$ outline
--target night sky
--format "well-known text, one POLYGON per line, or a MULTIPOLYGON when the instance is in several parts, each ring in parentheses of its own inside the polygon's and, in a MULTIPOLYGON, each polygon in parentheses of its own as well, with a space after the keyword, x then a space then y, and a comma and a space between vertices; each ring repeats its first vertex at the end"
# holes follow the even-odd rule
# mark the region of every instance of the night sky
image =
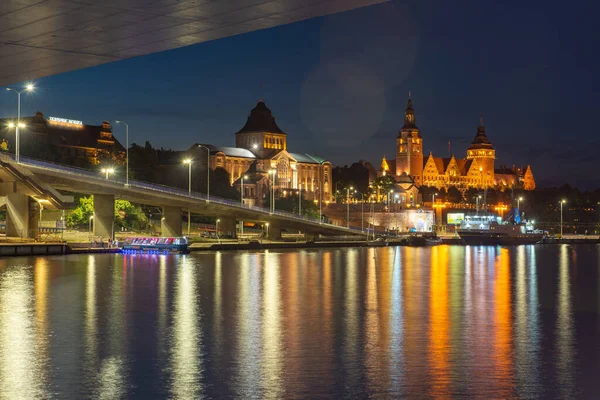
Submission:
MULTIPOLYGON (((582 189, 599 187, 597 152, 600 147, 597 117, 600 113, 600 35, 597 29, 598 3, 590 1, 397 1, 312 20, 37 80, 38 92, 22 97, 23 116, 39 110, 46 115, 81 120, 90 124, 121 119, 130 124, 130 142, 149 142, 158 147, 184 149, 195 142, 235 145, 234 133, 244 125, 247 115, 259 99, 263 99, 288 137, 288 151, 317 153, 342 166, 365 158, 379 167, 382 156, 395 157, 395 137, 402 124, 407 94, 411 90, 418 125, 424 138, 424 152, 447 157, 449 140, 453 154, 462 157, 474 136, 481 115, 497 152, 496 165, 531 165, 539 187, 569 183, 582 189)), ((16 101, 12 92, 0 95, 0 115, 15 115, 16 101)), ((114 134, 124 143, 124 128, 115 125, 114 134)))

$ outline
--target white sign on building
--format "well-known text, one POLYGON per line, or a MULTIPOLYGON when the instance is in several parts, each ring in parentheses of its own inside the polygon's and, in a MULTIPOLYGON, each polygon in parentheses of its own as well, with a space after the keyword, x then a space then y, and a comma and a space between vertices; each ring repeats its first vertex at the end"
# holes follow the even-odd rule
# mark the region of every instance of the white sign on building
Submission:
POLYGON ((51 116, 47 118, 49 121, 67 124, 78 125, 83 125, 83 122, 78 120, 74 120, 62 118, 54 117, 51 116))

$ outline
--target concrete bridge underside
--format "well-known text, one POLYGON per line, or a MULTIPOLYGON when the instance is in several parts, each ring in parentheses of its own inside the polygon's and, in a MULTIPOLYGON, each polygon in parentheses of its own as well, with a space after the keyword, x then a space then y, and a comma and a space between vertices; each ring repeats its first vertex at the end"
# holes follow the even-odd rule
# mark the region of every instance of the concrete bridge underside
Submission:
POLYGON ((0 4, 0 85, 2 86, 139 56, 273 27, 384 2, 388 0, 100 0, 2 0, 0 4))

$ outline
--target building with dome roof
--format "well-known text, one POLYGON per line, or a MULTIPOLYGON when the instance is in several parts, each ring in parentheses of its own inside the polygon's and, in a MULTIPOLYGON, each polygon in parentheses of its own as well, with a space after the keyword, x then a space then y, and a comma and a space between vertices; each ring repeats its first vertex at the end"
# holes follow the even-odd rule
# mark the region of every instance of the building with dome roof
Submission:
POLYGON ((456 158, 453 154, 449 157, 436 157, 431 153, 426 157, 422 154, 423 139, 416 124, 412 100, 409 96, 405 113, 404 124, 397 136, 397 151, 395 160, 383 158, 380 170, 380 175, 393 175, 397 179, 404 175, 408 175, 413 179, 416 186, 428 186, 447 189, 453 185, 463 192, 469 188, 477 188, 481 189, 497 187, 501 189, 507 188, 520 187, 526 190, 535 190, 535 181, 530 165, 525 168, 508 167, 495 168, 496 152, 486 133, 485 127, 481 118, 474 140, 467 149, 465 158, 456 158))
POLYGON ((331 174, 332 166, 330 162, 316 155, 289 152, 287 146, 287 134, 277 124, 271 111, 261 99, 251 111, 244 126, 235 135, 235 147, 209 145, 196 143, 188 151, 196 159, 201 159, 210 153, 210 169, 223 168, 230 174, 230 183, 241 191, 241 177, 246 176, 244 183, 244 202, 249 205, 264 205, 268 200, 270 191, 273 186, 278 196, 284 196, 291 191, 301 190, 305 199, 319 201, 330 202, 332 198, 331 191, 331 174))

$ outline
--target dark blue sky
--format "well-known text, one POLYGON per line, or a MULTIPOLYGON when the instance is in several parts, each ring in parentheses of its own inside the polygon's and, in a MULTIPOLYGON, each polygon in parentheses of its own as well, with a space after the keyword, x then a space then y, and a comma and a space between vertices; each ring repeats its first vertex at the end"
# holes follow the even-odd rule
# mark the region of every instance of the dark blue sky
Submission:
MULTIPOLYGON (((453 153, 461 157, 475 134, 480 115, 484 117, 488 135, 497 150, 497 164, 531 165, 540 187, 568 182, 582 188, 599 187, 597 151, 600 147, 596 114, 600 116, 600 45, 596 19, 600 7, 590 1, 470 1, 398 1, 266 30, 37 80, 39 91, 22 99, 25 116, 39 110, 45 114, 93 123, 122 119, 130 124, 130 141, 183 150, 195 141, 234 146, 234 133, 242 127, 251 108, 262 98, 272 110, 280 127, 287 132, 289 151, 317 153, 342 166, 364 158, 379 166, 382 155, 393 156, 408 91, 412 91, 417 123, 424 138, 424 151, 447 157, 449 140, 453 153)), ((14 115, 15 99, 9 94, 0 95, 1 115, 14 115)), ((124 143, 124 131, 118 125, 113 131, 124 143)))

